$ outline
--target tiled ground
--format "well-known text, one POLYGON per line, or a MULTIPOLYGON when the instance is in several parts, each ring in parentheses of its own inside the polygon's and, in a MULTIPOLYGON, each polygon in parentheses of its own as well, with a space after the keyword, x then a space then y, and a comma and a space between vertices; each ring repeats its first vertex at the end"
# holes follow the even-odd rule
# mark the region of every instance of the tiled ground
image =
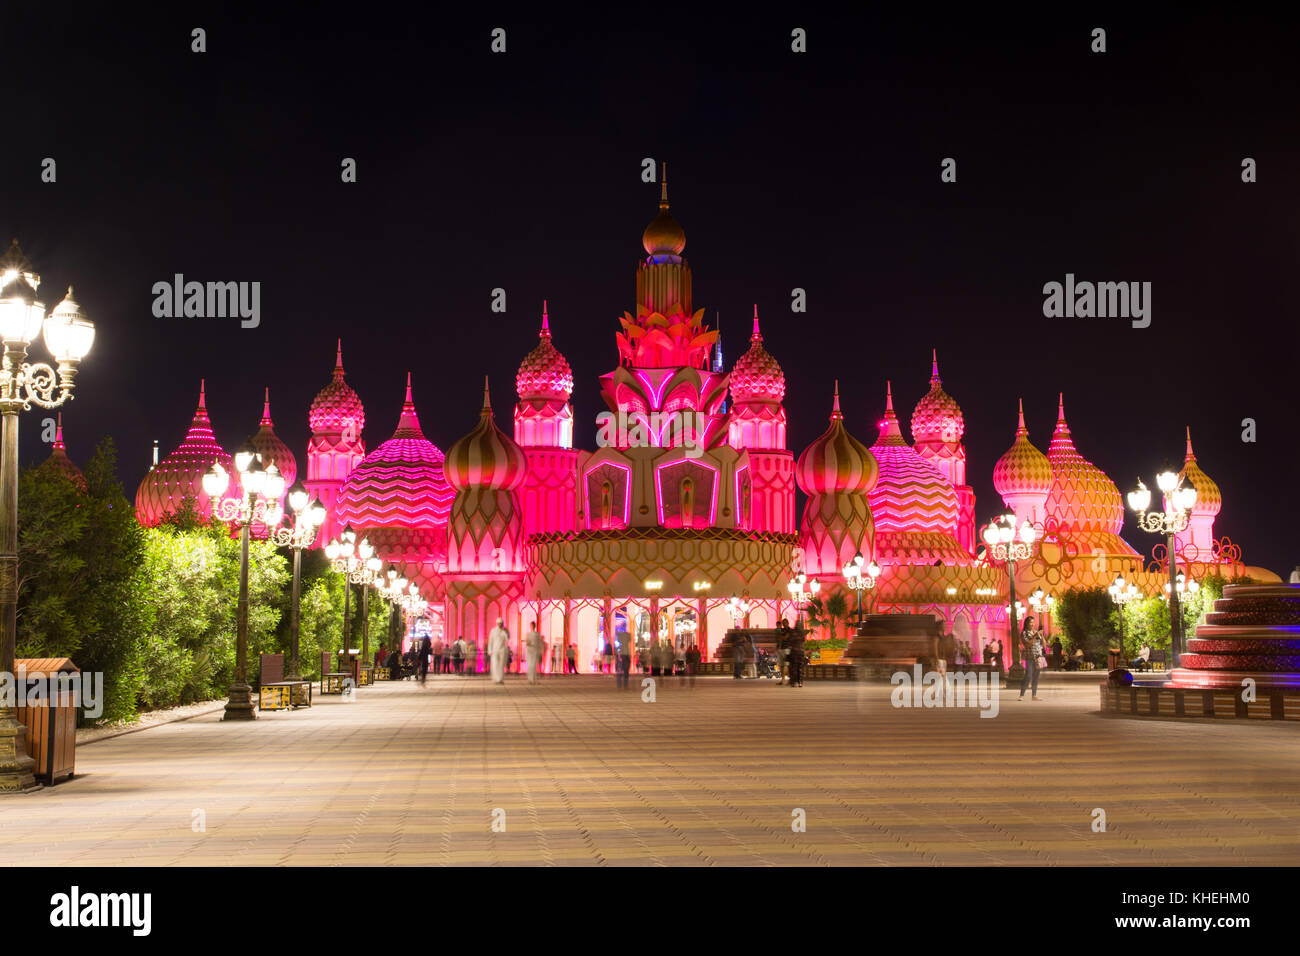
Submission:
POLYGON ((1300 864, 1300 729, 1263 722, 1157 722, 1100 718, 1095 682, 1044 688, 1037 704, 1004 690, 1000 716, 983 720, 975 710, 893 709, 888 687, 814 682, 798 689, 759 680, 701 679, 695 689, 661 685, 655 703, 643 703, 638 691, 616 692, 609 677, 550 678, 536 688, 513 676, 503 689, 481 679, 440 678, 364 688, 355 704, 325 697, 312 710, 265 715, 253 724, 221 724, 218 713, 93 743, 79 750, 78 778, 35 794, 0 798, 0 863, 9 864, 834 864, 1300 864), (807 832, 791 832, 795 807, 806 811, 807 832), (1091 830, 1094 807, 1106 811, 1106 833, 1091 830), (505 832, 492 832, 493 808, 505 811, 505 832))

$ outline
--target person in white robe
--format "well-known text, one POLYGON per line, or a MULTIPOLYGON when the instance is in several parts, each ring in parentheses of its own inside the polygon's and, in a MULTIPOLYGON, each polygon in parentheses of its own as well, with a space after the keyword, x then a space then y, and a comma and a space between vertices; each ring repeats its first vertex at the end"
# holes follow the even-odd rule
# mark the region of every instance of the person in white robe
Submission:
POLYGON ((496 626, 489 635, 487 652, 490 658, 491 675, 494 683, 503 684, 509 649, 509 633, 505 627, 503 618, 498 618, 496 626))
POLYGON ((543 638, 537 630, 536 621, 530 623, 530 629, 525 638, 525 651, 528 679, 529 684, 537 684, 538 676, 538 668, 544 652, 545 642, 543 638))

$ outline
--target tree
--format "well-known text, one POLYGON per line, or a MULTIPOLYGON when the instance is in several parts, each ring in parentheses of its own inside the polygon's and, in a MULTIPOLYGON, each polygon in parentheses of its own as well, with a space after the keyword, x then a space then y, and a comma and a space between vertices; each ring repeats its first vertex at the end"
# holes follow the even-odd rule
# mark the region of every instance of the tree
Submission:
POLYGON ((805 612, 809 628, 813 630, 825 627, 827 639, 838 639, 836 624, 838 620, 847 619, 849 612, 848 603, 843 590, 837 590, 825 597, 815 596, 808 601, 805 612))
POLYGON ((1072 647, 1081 647, 1087 659, 1097 663, 1103 663, 1110 648, 1119 646, 1118 612, 1106 588, 1099 587, 1085 588, 1071 588, 1062 595, 1057 605, 1056 617, 1064 639, 1072 647))

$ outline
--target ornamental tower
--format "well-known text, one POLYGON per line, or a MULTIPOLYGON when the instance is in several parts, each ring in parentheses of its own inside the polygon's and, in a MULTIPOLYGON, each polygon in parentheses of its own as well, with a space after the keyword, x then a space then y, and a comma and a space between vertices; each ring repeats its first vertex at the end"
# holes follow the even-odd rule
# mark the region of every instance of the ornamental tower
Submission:
POLYGON ((480 648, 486 648, 488 635, 498 617, 505 619, 514 633, 519 633, 515 612, 523 592, 524 521, 518 492, 524 486, 530 462, 523 449, 494 423, 489 392, 486 380, 479 424, 450 447, 445 464, 448 482, 455 492, 448 525, 446 618, 453 631, 466 638, 473 637, 480 648))
POLYGON ((537 346, 521 362, 516 378, 517 402, 514 417, 515 443, 523 448, 528 462, 527 476, 519 494, 522 506, 525 534, 575 530, 577 514, 577 469, 579 454, 573 447, 573 413, 570 401, 574 383, 571 367, 552 341, 545 301, 537 346))
POLYGON ((973 553, 976 546, 975 517, 975 495, 965 478, 966 453, 962 440, 964 432, 964 420, 959 404, 944 391, 937 369, 937 350, 932 353, 932 371, 929 391, 914 408, 911 419, 911 429, 916 452, 936 467, 945 477, 956 493, 959 513, 955 531, 957 539, 967 552, 973 553))
MULTIPOLYGON (((284 479, 286 492, 279 500, 280 510, 284 512, 288 489, 293 486, 297 478, 297 469, 296 458, 286 444, 275 434, 270 412, 268 386, 264 394, 264 408, 258 431, 249 440, 262 460, 263 467, 273 463, 284 479)), ((260 522, 253 522, 249 532, 260 539, 268 536, 268 529, 260 522)))
POLYGON ((178 511, 187 500, 192 500, 199 518, 206 519, 212 515, 212 504, 202 487, 202 477, 216 461, 228 472, 233 472, 233 463, 215 439, 206 407, 205 383, 201 382, 199 401, 190 427, 184 439, 174 452, 150 470, 138 487, 135 502, 137 520, 144 526, 156 526, 167 516, 178 511))
POLYGON ((50 456, 40 466, 40 470, 59 474, 71 481, 80 491, 85 492, 87 487, 83 472, 67 457, 62 431, 61 412, 58 412, 55 438, 50 456))
POLYGON ((1024 418, 1022 399, 1019 405, 1017 432, 1013 445, 998 459, 993 471, 993 481, 995 489, 1006 505, 1014 511, 1018 524, 1026 521, 1041 527, 1046 515, 1045 505, 1053 483, 1052 469, 1047 456, 1031 443, 1024 418))
POLYGON ((808 497, 800 526, 803 570, 811 576, 839 577, 844 564, 858 554, 871 555, 874 549, 872 516, 867 495, 877 481, 877 463, 871 452, 844 428, 837 381, 829 428, 805 449, 799 458, 795 473, 798 484, 808 497))
MULTIPOLYGON (((730 379, 732 406, 728 421, 729 443, 735 449, 747 452, 748 468, 738 463, 739 480, 750 484, 750 521, 741 525, 755 531, 795 533, 794 513, 795 499, 793 454, 787 448, 786 414, 783 405, 785 378, 780 364, 765 348, 755 304, 750 348, 737 360, 730 379)), ((738 499, 743 503, 746 497, 742 493, 738 499)))
POLYGON ((1216 483, 1200 468, 1193 450, 1188 426, 1186 441, 1185 463, 1179 477, 1197 490, 1197 497, 1190 514, 1188 527, 1176 535, 1176 547, 1180 555, 1187 554, 1186 560, 1209 562, 1214 552, 1213 524, 1222 506, 1221 492, 1216 483))
POLYGON ((345 381, 340 339, 337 346, 336 363, 331 381, 316 395, 309 409, 309 425, 312 434, 309 441, 307 478, 304 483, 309 493, 320 500, 326 510, 326 519, 318 531, 316 543, 319 548, 341 533, 345 523, 338 520, 336 512, 339 495, 345 480, 365 457, 365 445, 362 433, 365 422, 364 408, 357 394, 345 381))

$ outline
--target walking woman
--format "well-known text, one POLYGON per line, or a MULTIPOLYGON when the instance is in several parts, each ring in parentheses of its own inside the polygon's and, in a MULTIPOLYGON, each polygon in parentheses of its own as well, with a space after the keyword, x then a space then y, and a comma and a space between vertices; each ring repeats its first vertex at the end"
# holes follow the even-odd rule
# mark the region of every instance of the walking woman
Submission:
POLYGON ((1033 628, 1034 621, 1032 617, 1026 617, 1021 633, 1022 652, 1024 656, 1024 676, 1021 683, 1019 699, 1023 699, 1025 691, 1032 686, 1032 700, 1040 700, 1037 692, 1040 669, 1045 666, 1045 644, 1042 632, 1033 628))

